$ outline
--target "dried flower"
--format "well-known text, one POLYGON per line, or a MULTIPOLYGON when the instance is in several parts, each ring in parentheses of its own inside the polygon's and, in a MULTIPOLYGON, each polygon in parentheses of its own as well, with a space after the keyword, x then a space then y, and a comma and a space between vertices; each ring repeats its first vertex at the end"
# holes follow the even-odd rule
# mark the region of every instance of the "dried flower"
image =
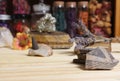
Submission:
POLYGON ((32 41, 30 35, 25 33, 17 33, 16 36, 13 41, 13 49, 20 50, 24 50, 30 48, 28 47, 32 47, 32 41))

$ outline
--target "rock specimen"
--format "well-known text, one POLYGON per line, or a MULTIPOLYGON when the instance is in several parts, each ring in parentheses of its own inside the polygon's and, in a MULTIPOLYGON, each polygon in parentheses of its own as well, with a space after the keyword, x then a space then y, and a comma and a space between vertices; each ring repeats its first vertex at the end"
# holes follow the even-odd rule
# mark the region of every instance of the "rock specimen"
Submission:
POLYGON ((78 54, 78 59, 74 59, 73 61, 74 63, 83 64, 85 65, 85 69, 90 69, 88 70, 93 69, 102 69, 100 70, 104 69, 103 70, 107 69, 105 70, 109 69, 107 70, 111 69, 117 65, 119 61, 114 58, 111 53, 106 50, 106 49, 102 47, 97 47, 99 48, 96 48, 90 51, 90 50, 85 53, 85 51, 82 55, 82 53, 78 54))
POLYGON ((29 51, 28 56, 43 56, 41 57, 51 56, 52 54, 52 48, 45 44, 41 44, 37 45, 37 43, 33 37, 32 39, 32 47, 29 51))
POLYGON ((88 29, 83 23, 80 19, 78 22, 74 22, 72 23, 73 25, 79 33, 77 33, 75 37, 69 40, 72 42, 75 42, 76 44, 74 52, 75 51, 76 52, 80 50, 81 49, 83 49, 88 46, 94 44, 95 40, 95 37, 88 29))
POLYGON ((44 44, 40 44, 39 47, 40 48, 36 50, 32 49, 29 50, 29 54, 27 55, 32 56, 43 56, 41 57, 51 56, 52 54, 52 50, 49 46, 44 44))
POLYGON ((113 54, 111 54, 104 49, 105 48, 99 47, 95 49, 86 54, 86 58, 85 67, 87 69, 111 69, 118 64, 119 61, 115 59, 112 55, 113 54))
POLYGON ((111 69, 118 64, 119 61, 115 59, 112 55, 111 53, 110 55, 110 51, 108 51, 104 48, 106 47, 101 46, 103 47, 98 47, 103 43, 98 44, 100 45, 94 48, 89 48, 87 47, 93 45, 97 42, 107 42, 107 44, 108 44, 112 43, 109 41, 112 41, 106 38, 103 39, 105 40, 96 40, 96 36, 91 33, 81 21, 79 21, 77 22, 71 23, 76 27, 77 31, 78 29, 80 34, 78 34, 73 38, 70 40, 71 42, 75 41, 76 45, 74 51, 77 54, 78 58, 79 59, 74 59, 73 62, 76 63, 84 64, 85 65, 85 69, 111 69))
POLYGON ((76 54, 80 54, 78 53, 83 50, 86 51, 86 48, 90 48, 90 49, 94 48, 98 46, 102 46, 108 50, 111 51, 111 39, 110 38, 106 38, 101 36, 97 36, 91 33, 88 29, 83 23, 80 19, 78 22, 74 22, 72 23, 74 27, 75 27, 78 32, 77 34, 76 32, 76 36, 74 38, 70 39, 71 42, 75 42, 76 44, 75 49, 74 50, 76 54))

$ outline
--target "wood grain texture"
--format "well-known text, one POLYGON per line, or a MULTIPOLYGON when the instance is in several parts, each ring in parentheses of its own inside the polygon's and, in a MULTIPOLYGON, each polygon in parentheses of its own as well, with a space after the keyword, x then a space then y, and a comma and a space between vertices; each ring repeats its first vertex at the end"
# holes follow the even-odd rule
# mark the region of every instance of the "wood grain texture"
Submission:
POLYGON ((116 7, 115 20, 115 37, 120 37, 120 0, 116 0, 116 7))
MULTIPOLYGON (((10 50, 12 49, 6 48, 0 48, 0 81, 120 81, 120 63, 115 67, 111 70, 84 70, 84 67, 81 65, 73 64, 72 61, 75 58, 77 58, 77 56, 73 54, 73 50, 74 46, 70 49, 61 49, 53 50, 53 56, 47 57, 39 57, 27 56, 28 50, 22 51, 10 50)), ((116 58, 120 60, 120 53, 113 53, 113 54, 116 58)), ((113 44, 114 48, 115 50, 115 46, 113 44)))

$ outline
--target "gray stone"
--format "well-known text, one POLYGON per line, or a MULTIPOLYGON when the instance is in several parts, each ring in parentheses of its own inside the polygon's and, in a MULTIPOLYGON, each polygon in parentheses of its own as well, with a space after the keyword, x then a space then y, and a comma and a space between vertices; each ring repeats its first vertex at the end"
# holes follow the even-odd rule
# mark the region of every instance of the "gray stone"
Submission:
POLYGON ((86 58, 85 67, 87 69, 111 69, 118 64, 119 61, 114 58, 110 52, 109 52, 105 49, 101 47, 99 47, 95 49, 86 54, 86 58))
POLYGON ((43 56, 41 57, 51 56, 53 52, 52 53, 52 48, 45 44, 39 44, 39 49, 35 50, 34 49, 30 49, 28 53, 28 56, 43 56))

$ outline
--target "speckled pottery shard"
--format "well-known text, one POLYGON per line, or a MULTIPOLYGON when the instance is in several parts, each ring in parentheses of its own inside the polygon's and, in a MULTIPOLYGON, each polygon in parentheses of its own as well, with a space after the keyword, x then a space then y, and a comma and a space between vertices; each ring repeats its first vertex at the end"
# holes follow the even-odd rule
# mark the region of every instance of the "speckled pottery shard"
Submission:
POLYGON ((115 59, 112 55, 111 53, 110 55, 110 51, 109 53, 105 48, 99 47, 95 49, 86 54, 86 60, 85 65, 85 69, 111 69, 118 64, 119 61, 115 59))
POLYGON ((28 56, 39 56, 44 57, 51 56, 53 52, 52 53, 52 48, 47 45, 43 44, 40 44, 38 49, 37 50, 31 49, 29 51, 28 56))

